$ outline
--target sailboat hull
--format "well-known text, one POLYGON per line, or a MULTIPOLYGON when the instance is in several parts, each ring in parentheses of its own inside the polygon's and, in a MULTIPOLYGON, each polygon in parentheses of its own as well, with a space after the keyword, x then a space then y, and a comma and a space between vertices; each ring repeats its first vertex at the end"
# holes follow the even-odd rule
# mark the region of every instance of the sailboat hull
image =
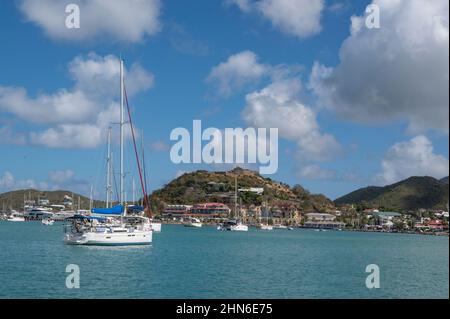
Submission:
POLYGON ((96 233, 92 232, 71 234, 66 234, 65 243, 69 245, 84 245, 107 246, 117 246, 140 245, 149 245, 152 243, 152 239, 153 231, 136 231, 130 233, 126 232, 122 233, 96 233))
POLYGON ((161 223, 151 222, 151 227, 154 232, 161 232, 162 225, 161 223))

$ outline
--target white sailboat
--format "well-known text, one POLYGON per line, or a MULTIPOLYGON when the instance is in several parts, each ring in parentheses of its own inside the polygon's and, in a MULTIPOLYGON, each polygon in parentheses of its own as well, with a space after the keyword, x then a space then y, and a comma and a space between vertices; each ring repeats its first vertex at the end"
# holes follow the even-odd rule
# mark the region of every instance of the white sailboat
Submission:
POLYGON ((269 225, 268 220, 268 213, 266 210, 266 223, 260 223, 259 228, 262 230, 271 231, 275 228, 271 225, 269 225))
POLYGON ((238 207, 237 202, 237 177, 235 177, 235 197, 234 195, 235 203, 235 214, 236 220, 230 220, 222 224, 217 227, 218 230, 235 231, 246 232, 249 230, 248 226, 243 223, 242 222, 239 218, 240 218, 240 215, 237 208, 238 207))
MULTIPOLYGON (((124 102, 125 94, 123 61, 121 58, 120 63, 120 190, 119 198, 120 204, 113 207, 109 207, 109 199, 111 181, 109 175, 107 182, 107 208, 93 208, 91 212, 93 216, 76 215, 69 219, 71 223, 66 229, 65 243, 72 245, 148 245, 152 243, 153 230, 152 230, 149 218, 141 216, 126 216, 124 180, 125 175, 124 170, 124 102)), ((110 154, 108 154, 108 174, 111 174, 111 161, 110 154)), ((132 123, 130 116, 130 124, 132 132, 134 145, 135 143, 132 123)), ((110 144, 110 132, 108 135, 108 144, 110 144)), ((110 147, 108 147, 108 152, 110 151, 110 147)))
POLYGON ((80 215, 71 218, 72 222, 70 229, 66 230, 66 236, 65 243, 71 245, 86 245, 109 246, 138 245, 149 245, 152 241, 152 230, 148 218, 144 217, 132 217, 132 221, 125 218, 119 222, 115 222, 103 217, 84 216, 80 215))

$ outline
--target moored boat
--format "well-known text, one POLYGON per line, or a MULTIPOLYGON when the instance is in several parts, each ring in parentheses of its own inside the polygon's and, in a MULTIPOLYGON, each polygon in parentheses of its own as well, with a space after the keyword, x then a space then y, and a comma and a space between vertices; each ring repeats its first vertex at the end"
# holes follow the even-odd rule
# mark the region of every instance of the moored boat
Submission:
POLYGON ((138 245, 150 245, 152 242, 152 231, 149 219, 147 217, 135 216, 128 218, 124 218, 124 221, 118 222, 107 218, 78 215, 70 218, 71 225, 65 228, 65 243, 71 245, 86 245, 109 246, 138 245))
POLYGON ((225 231, 248 231, 248 226, 238 221, 234 220, 230 220, 220 224, 219 225, 217 228, 218 230, 225 231))
POLYGON ((183 224, 185 227, 189 227, 198 228, 202 227, 203 224, 202 223, 198 218, 190 218, 183 223, 183 224))
MULTIPOLYGON (((124 127, 125 123, 124 114, 124 103, 126 100, 127 106, 129 124, 135 150, 138 171, 141 177, 141 183, 145 205, 148 208, 147 196, 144 188, 139 159, 137 153, 136 144, 132 120, 125 87, 124 78, 124 71, 123 60, 120 60, 120 171, 119 204, 110 208, 112 189, 112 173, 110 142, 111 136, 111 130, 109 130, 108 137, 108 154, 107 177, 107 195, 106 208, 92 208, 90 212, 92 216, 80 215, 76 215, 65 220, 71 223, 65 227, 65 243, 73 245, 148 245, 152 243, 153 232, 149 218, 142 216, 133 214, 128 217, 125 196, 124 145, 124 127)), ((91 189, 91 206, 92 204, 92 187, 91 189)))
POLYGON ((54 220, 49 218, 45 218, 47 219, 42 219, 41 223, 44 225, 48 225, 49 226, 54 224, 54 220))
POLYGON ((14 212, 5 220, 12 222, 24 222, 25 220, 24 216, 22 214, 15 212, 14 212))
POLYGON ((264 230, 270 230, 270 231, 274 229, 274 227, 270 225, 266 224, 260 224, 259 227, 259 229, 264 230))
POLYGON ((237 177, 235 177, 235 196, 234 194, 235 206, 234 211, 236 220, 229 220, 225 222, 220 224, 217 228, 219 230, 246 232, 249 230, 249 227, 240 220, 241 205, 239 205, 239 210, 238 207, 237 201, 238 197, 238 194, 237 177))

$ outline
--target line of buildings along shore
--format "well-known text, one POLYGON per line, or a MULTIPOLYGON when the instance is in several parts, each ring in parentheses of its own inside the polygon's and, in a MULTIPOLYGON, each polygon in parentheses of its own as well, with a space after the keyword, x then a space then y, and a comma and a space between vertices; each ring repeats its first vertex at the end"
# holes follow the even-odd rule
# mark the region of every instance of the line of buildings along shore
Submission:
MULTIPOLYGON (((303 227, 314 228, 341 229, 345 227, 345 223, 337 221, 335 215, 324 213, 308 213, 303 216, 298 210, 292 209, 285 210, 279 208, 268 210, 263 206, 250 205, 239 209, 236 217, 249 224, 257 223, 263 220, 270 220, 274 224, 303 225, 303 227), (306 216, 306 221, 302 221, 306 216)), ((209 221, 213 222, 229 218, 232 211, 226 204, 220 203, 202 203, 204 204, 186 205, 167 205, 162 214, 162 218, 166 219, 179 220, 190 217, 200 218, 205 221, 209 221)))
POLYGON ((385 231, 448 232, 449 227, 448 225, 449 213, 445 211, 418 211, 419 216, 412 214, 403 214, 395 212, 384 211, 380 211, 376 209, 367 209, 355 215, 349 212, 337 210, 331 213, 310 212, 308 213, 301 212, 294 207, 271 207, 251 205, 237 209, 237 214, 232 214, 233 210, 223 203, 203 203, 192 205, 166 205, 161 217, 167 220, 181 220, 192 217, 198 218, 206 222, 217 222, 228 218, 232 216, 239 219, 248 224, 257 224, 263 221, 273 224, 282 224, 307 228, 330 229, 341 229, 348 228, 369 231, 385 231))

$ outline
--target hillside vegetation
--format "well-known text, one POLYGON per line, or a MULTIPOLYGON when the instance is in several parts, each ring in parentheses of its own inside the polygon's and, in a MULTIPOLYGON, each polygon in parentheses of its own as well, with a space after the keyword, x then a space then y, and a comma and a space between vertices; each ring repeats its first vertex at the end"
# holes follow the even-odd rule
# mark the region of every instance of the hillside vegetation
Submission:
POLYGON ((383 187, 377 187, 373 186, 360 189, 335 200, 336 205, 349 204, 361 204, 369 206, 402 211, 408 210, 427 209, 446 209, 449 199, 449 192, 448 177, 441 180, 438 180, 432 177, 410 177, 410 178, 394 184, 383 187))

